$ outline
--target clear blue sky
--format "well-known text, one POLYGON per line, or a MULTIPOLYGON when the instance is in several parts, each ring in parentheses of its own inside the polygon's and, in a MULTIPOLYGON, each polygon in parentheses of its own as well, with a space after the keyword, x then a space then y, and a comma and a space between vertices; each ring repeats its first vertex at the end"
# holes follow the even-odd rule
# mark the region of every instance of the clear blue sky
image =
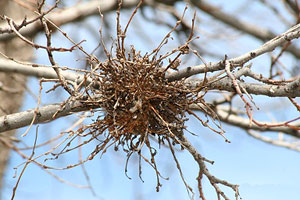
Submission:
MULTIPOLYGON (((187 123, 188 129, 199 136, 193 136, 186 132, 190 140, 201 153, 207 158, 215 161, 215 165, 209 166, 211 173, 218 177, 239 185, 242 199, 269 200, 296 199, 300 196, 300 172, 299 174, 300 164, 299 153, 260 142, 248 136, 243 130, 222 124, 227 136, 231 141, 230 145, 224 142, 223 138, 202 127, 198 121, 192 118, 187 123)), ((22 178, 16 196, 15 200, 50 200, 54 199, 59 200, 103 199, 107 200, 156 199, 188 199, 185 188, 180 178, 171 154, 168 149, 162 148, 157 157, 158 166, 164 176, 169 177, 169 181, 161 180, 163 185, 159 193, 155 192, 156 181, 154 172, 147 164, 143 164, 143 176, 144 183, 138 178, 138 163, 136 157, 131 160, 128 173, 132 180, 128 179, 123 172, 126 159, 125 153, 111 150, 100 159, 99 155, 86 164, 86 169, 97 196, 95 198, 88 189, 79 189, 57 181, 34 164, 29 165, 22 178)), ((127 43, 134 43, 137 48, 143 51, 151 50, 169 29, 159 28, 150 23, 142 24, 138 22, 133 22, 141 27, 145 28, 149 34, 153 36, 153 44, 145 47, 145 41, 136 40, 136 33, 130 29, 131 33, 127 39, 127 43)), ((176 153, 187 181, 194 189, 198 196, 196 179, 198 172, 198 167, 190 155, 186 152, 180 152, 176 153)), ((62 118, 47 125, 41 124, 39 130, 39 142, 44 141, 66 129, 75 121, 75 117, 62 118)), ((23 160, 13 152, 12 157, 6 175, 7 184, 4 189, 3 200, 10 199, 12 188, 16 182, 16 178, 12 178, 15 172, 13 168, 20 164, 23 160)), ((90 52, 97 44, 90 32, 83 31, 65 25, 64 30, 69 31, 71 36, 77 40, 88 39, 84 46, 90 52)), ((76 184, 86 184, 81 168, 77 167, 76 169, 61 171, 54 171, 58 176, 76 184)), ((81 62, 73 60, 79 56, 66 53, 62 53, 55 56, 58 63, 62 65, 75 66, 81 62)), ((47 164, 52 165, 64 166, 70 163, 76 163, 79 155, 71 153, 57 161, 47 161, 47 164)), ((236 46, 242 53, 259 46, 261 43, 247 37, 243 37, 238 40, 243 42, 243 46, 236 46)), ((58 92, 54 94, 43 94, 43 104, 57 102, 65 98, 67 94, 58 92)), ((229 48, 226 43, 221 42, 216 44, 207 44, 211 49, 229 54, 235 50, 229 48)), ((204 190, 208 200, 216 199, 215 192, 206 179, 204 181, 204 190)), ((36 102, 28 92, 22 110, 35 107, 36 102)), ((27 136, 23 138, 27 145, 32 144, 35 133, 35 127, 33 127, 27 136)), ((39 63, 48 64, 46 55, 39 51, 35 60, 39 63)), ((239 7, 233 3, 239 1, 230 1, 232 6, 224 4, 226 12, 239 7)), ((67 44, 60 36, 55 38, 54 44, 61 46, 67 44)), ((248 12, 261 9, 258 4, 253 3, 248 12)), ((37 79, 30 79, 27 86, 38 85, 37 79)), ((86 25, 94 25, 98 23, 95 18, 88 20, 86 25)), ((258 59, 257 64, 267 66, 265 59, 258 59)), ((48 149, 42 148, 36 150, 36 156, 48 149)), ((35 41, 44 42, 43 36, 39 36, 35 41)), ((227 194, 233 195, 233 192, 222 187, 227 194)), ((37 96, 38 87, 31 88, 37 96)), ((91 152, 95 143, 85 150, 91 152)), ((20 129, 19 134, 23 133, 25 129, 20 129)), ((201 18, 206 18, 203 14, 199 14, 201 18)), ((23 167, 19 167, 17 172, 19 173, 23 167)), ((235 46, 239 41, 232 41, 235 46)), ((279 112, 277 118, 282 118, 279 112)), ((296 115, 288 110, 291 115, 296 115)), ((172 45, 177 46, 176 41, 172 45)), ((46 84, 44 92, 48 86, 46 84)))

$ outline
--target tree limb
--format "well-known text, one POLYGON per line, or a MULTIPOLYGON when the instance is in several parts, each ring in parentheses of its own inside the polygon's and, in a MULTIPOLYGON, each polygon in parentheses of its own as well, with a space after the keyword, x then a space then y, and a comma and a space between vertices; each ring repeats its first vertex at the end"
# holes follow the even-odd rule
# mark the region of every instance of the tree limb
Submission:
MULTIPOLYGON (((32 63, 29 63, 23 64, 8 60, 9 59, 1 59, 0 57, 0 71, 3 72, 12 72, 35 77, 39 78, 56 79, 57 75, 51 66, 45 65, 40 65, 32 63)), ((75 81, 80 81, 83 79, 83 75, 78 73, 70 72, 66 71, 62 71, 61 73, 65 78, 66 80, 75 81)))
POLYGON ((232 189, 235 193, 235 196, 237 200, 239 196, 238 185, 232 184, 224 180, 218 178, 212 175, 209 171, 207 167, 205 162, 209 162, 209 163, 213 164, 213 162, 208 160, 200 154, 197 150, 189 141, 184 135, 183 135, 179 137, 179 140, 186 150, 188 150, 198 164, 199 166, 199 170, 198 185, 200 193, 200 198, 205 199, 202 192, 201 187, 202 189, 202 175, 205 175, 208 179, 216 191, 219 200, 221 195, 225 200, 229 200, 229 199, 221 189, 218 185, 219 184, 226 186, 232 189))
MULTIPOLYGON (((250 60, 254 58, 267 52, 273 51, 277 47, 286 42, 300 37, 300 24, 294 26, 288 30, 284 33, 265 43, 265 44, 258 48, 240 56, 227 61, 231 62, 233 67, 241 66, 250 60)), ((265 85, 253 83, 246 83, 240 82, 241 86, 245 88, 249 93, 270 96, 277 96, 300 97, 300 90, 297 89, 300 83, 299 79, 291 83, 283 86, 265 84, 265 85)), ((200 73, 211 72, 219 70, 224 69, 224 65, 223 61, 212 63, 208 63, 186 68, 173 73, 167 74, 166 78, 172 81, 191 76, 200 73)), ((14 64, 11 62, 0 60, 0 71, 5 71, 10 70, 15 72, 22 73, 34 76, 41 76, 45 75, 52 78, 54 74, 47 69, 39 70, 32 67, 31 71, 28 66, 23 66, 20 64, 14 64)), ((232 82, 228 79, 224 79, 211 83, 208 87, 211 89, 217 89, 229 91, 234 91, 232 86, 232 82)), ((70 79, 74 81, 78 76, 67 71, 65 79, 70 79)), ((197 81, 192 84, 197 86, 197 81)))
POLYGON ((87 107, 82 105, 79 101, 69 101, 62 108, 62 104, 54 104, 48 105, 41 107, 38 109, 36 114, 35 113, 35 109, 30 109, 26 111, 16 113, 0 117, 0 132, 16 129, 27 126, 31 123, 34 118, 34 116, 37 115, 33 124, 41 123, 46 122, 52 121, 60 117, 72 114, 75 112, 86 111, 90 109, 92 107, 87 107))
MULTIPOLYGON (((285 32, 277 36, 256 49, 246 53, 238 57, 233 58, 228 60, 228 61, 232 63, 233 67, 235 67, 240 66, 253 59, 261 55, 272 51, 277 47, 281 45, 294 39, 296 39, 300 37, 300 24, 297 24, 289 29, 285 32)), ((170 81, 177 80, 178 80, 185 77, 189 77, 196 74, 200 73, 211 72, 221 70, 225 68, 224 63, 223 61, 218 61, 220 62, 208 63, 199 65, 185 68, 185 69, 180 70, 177 72, 170 73, 167 77, 170 81)))
MULTIPOLYGON (((299 91, 300 83, 300 78, 299 78, 294 81, 290 83, 283 85, 277 85, 265 84, 253 83, 239 82, 239 85, 243 88, 250 94, 261 95, 272 97, 300 97, 300 89, 299 91)), ((235 92, 234 86, 230 78, 224 78, 223 79, 213 82, 207 84, 207 89, 214 89, 227 91, 231 92, 235 92)), ((201 79, 194 79, 187 82, 191 87, 196 88, 203 85, 203 80, 201 79)))
MULTIPOLYGON (((99 14, 98 7, 100 7, 102 13, 107 12, 114 10, 116 7, 116 1, 105 1, 91 0, 93 1, 82 2, 72 7, 52 12, 46 15, 47 19, 53 22, 58 26, 60 26, 72 22, 78 21, 90 16, 99 14)), ((38 20, 34 22, 21 29, 20 32, 23 36, 32 36, 36 34, 42 30, 42 25, 38 20)), ((127 8, 136 6, 138 0, 125 0, 123 3, 122 8, 127 8)), ((17 36, 14 34, 0 34, 0 41, 6 41, 17 36)), ((10 29, 7 24, 0 24, 0 30, 10 29)), ((20 21, 16 22, 16 24, 21 24, 23 20, 22 18, 20 21)))
MULTIPOLYGON (((219 119, 224 122, 234 126, 239 127, 243 129, 250 130, 264 131, 281 132, 295 137, 300 138, 300 131, 298 130, 293 129, 289 127, 284 126, 272 127, 262 127, 250 122, 250 119, 232 114, 223 110, 224 109, 218 109, 218 106, 215 110, 215 111, 219 119)), ((266 122, 260 122, 261 124, 265 124, 272 125, 281 124, 281 122, 274 123, 266 122)), ((291 123, 291 125, 296 127, 300 127, 300 121, 291 123)), ((197 106, 195 106, 194 109, 197 109, 197 106)))

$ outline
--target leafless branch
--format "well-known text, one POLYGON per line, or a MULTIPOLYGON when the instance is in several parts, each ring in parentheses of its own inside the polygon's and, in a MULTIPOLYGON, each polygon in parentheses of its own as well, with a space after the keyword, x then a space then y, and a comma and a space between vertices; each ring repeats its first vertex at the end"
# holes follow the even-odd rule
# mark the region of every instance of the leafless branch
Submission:
MULTIPOLYGON (((212 175, 209 171, 206 165, 207 159, 202 156, 197 150, 189 141, 186 137, 182 135, 183 136, 179 137, 180 140, 185 149, 188 150, 198 164, 199 166, 199 173, 198 184, 201 188, 202 185, 201 180, 203 175, 206 176, 216 191, 219 200, 221 195, 225 200, 230 200, 220 188, 218 184, 229 187, 230 188, 235 192, 235 196, 237 200, 239 196, 238 187, 238 185, 233 184, 229 183, 226 181, 218 178, 212 175)), ((200 198, 205 199, 205 198, 201 192, 200 193, 200 198)), ((198 191, 202 191, 200 187, 198 191)))
MULTIPOLYGON (((53 22, 58 26, 60 26, 72 22, 78 21, 84 18, 89 16, 98 14, 98 8, 99 6, 102 12, 106 12, 114 10, 116 5, 115 1, 103 1, 93 0, 91 1, 83 2, 74 6, 74 7, 63 9, 47 14, 47 19, 53 22)), ((25 27, 24 27, 19 31, 22 36, 32 36, 42 30, 42 24, 37 20, 33 23, 31 23, 25 27)), ((123 8, 130 7, 134 7, 138 1, 134 0, 135 1, 129 0, 125 0, 123 4, 123 8)), ((0 41, 5 41, 17 37, 12 34, 0 34, 0 41)), ((7 25, 0 25, 0 29, 5 30, 11 30, 7 25)), ((15 23, 18 24, 22 24, 23 19, 15 23)), ((38 19, 37 17, 33 19, 38 19)))
MULTIPOLYGON (((275 127, 271 125, 281 124, 283 124, 286 122, 269 123, 271 122, 259 122, 262 124, 267 124, 271 126, 269 127, 265 127, 254 124, 251 125, 250 121, 248 118, 239 116, 234 114, 235 113, 229 113, 229 109, 227 112, 223 109, 218 109, 218 106, 215 110, 215 112, 221 121, 222 121, 231 125, 232 125, 248 130, 248 129, 260 131, 264 131, 281 132, 295 137, 300 138, 300 131, 298 130, 293 129, 289 127, 283 126, 279 126, 275 127)), ((296 127, 300 127, 300 121, 295 122, 291 123, 291 125, 296 127)), ((197 109, 197 106, 193 107, 193 108, 197 109)))
MULTIPOLYGON (((223 11, 209 3, 205 1, 203 1, 191 0, 192 3, 201 10, 221 21, 234 28, 240 31, 242 31, 255 37, 263 41, 267 41, 277 36, 269 30, 260 27, 257 24, 253 25, 241 20, 238 18, 228 13, 223 12, 223 11)), ((299 49, 293 46, 291 46, 286 50, 290 52, 298 58, 300 58, 300 53, 299 49)))
MULTIPOLYGON (((57 118, 64 116, 69 115, 75 112, 86 111, 92 108, 93 107, 88 107, 84 106, 78 101, 68 101, 70 102, 66 103, 63 109, 61 109, 61 103, 49 105, 41 107, 37 110, 37 116, 34 122, 34 124, 46 122, 51 121, 57 118), (57 114, 54 119, 53 117, 58 111, 58 114, 57 114)), ((30 109, 32 110, 29 110, 13 114, 0 117, 0 132, 21 128, 21 127, 28 126, 32 121, 34 117, 35 109, 30 109)))
MULTIPOLYGON (((39 78, 53 79, 57 79, 57 75, 54 70, 53 72, 52 66, 46 65, 42 65, 34 63, 27 63, 15 61, 13 61, 6 59, 0 59, 0 71, 5 72, 9 72, 18 73, 22 74, 39 78)), ((62 68, 61 75, 67 80, 73 81, 79 83, 83 81, 85 79, 83 74, 72 72, 69 71, 70 68, 64 66, 60 66, 61 70, 62 68)), ((88 78, 87 77, 87 82, 88 84, 92 81, 88 78)))
MULTIPOLYGON (((296 39, 300 37, 300 24, 297 24, 285 32, 275 37, 258 48, 235 58, 229 59, 228 60, 232 65, 234 67, 241 66, 251 60, 265 53, 273 51, 275 48, 281 45, 294 39, 296 39)), ((218 61, 220 62, 202 64, 200 65, 189 67, 167 75, 168 80, 172 81, 191 76, 199 73, 210 72, 221 70, 225 68, 223 61, 218 61)))
POLYGON ((300 152, 300 149, 299 142, 295 141, 297 142, 288 141, 283 139, 273 139, 270 137, 264 136, 263 134, 256 131, 250 130, 245 131, 251 136, 254 137, 254 138, 262 141, 273 145, 290 149, 296 151, 300 152))

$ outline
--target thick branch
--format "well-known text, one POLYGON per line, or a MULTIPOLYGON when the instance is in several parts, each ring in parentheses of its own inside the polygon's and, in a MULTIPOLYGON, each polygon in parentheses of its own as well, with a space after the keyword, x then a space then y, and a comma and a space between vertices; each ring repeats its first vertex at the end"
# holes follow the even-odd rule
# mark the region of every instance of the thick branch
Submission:
MULTIPOLYGON (((235 58, 228 60, 231 64, 232 62, 233 67, 240 66, 253 59, 261 55, 272 51, 277 47, 283 44, 292 40, 300 37, 300 24, 297 24, 285 32, 281 34, 269 41, 264 44, 260 47, 247 53, 235 58)), ((218 62, 212 63, 208 63, 186 68, 170 74, 166 77, 171 81, 176 80, 178 80, 185 77, 189 77, 196 74, 200 73, 211 72, 220 70, 224 69, 224 64, 223 60, 218 62)))
MULTIPOLYGON (((246 89, 249 94, 263 95, 271 97, 300 97, 300 91, 298 88, 300 85, 300 79, 298 79, 286 85, 275 85, 267 84, 251 83, 241 82, 239 83, 242 87, 246 89)), ((48 66, 40 67, 31 67, 35 64, 29 65, 24 65, 20 64, 4 59, 0 59, 0 71, 5 72, 10 72, 19 73, 31 76, 42 78, 57 78, 57 74, 55 73, 53 69, 46 67, 48 66)), ((221 80, 210 83, 207 87, 210 89, 215 89, 228 91, 235 92, 231 79, 225 78, 221 79, 221 80)), ((66 80, 75 81, 78 83, 82 82, 84 76, 81 74, 72 72, 62 71, 61 73, 66 80)), ((190 80, 186 83, 194 88, 202 85, 202 80, 197 80, 190 80)), ((85 82, 88 84, 92 81, 88 78, 85 82)))
MULTIPOLYGON (((51 121, 57 118, 68 115, 72 114, 73 112, 77 112, 89 110, 90 108, 82 105, 80 102, 76 101, 69 101, 71 102, 65 104, 64 108, 61 108, 61 104, 55 104, 44 106, 39 108, 36 114, 36 119, 34 122, 34 124, 46 122, 51 121), (52 117, 55 115, 55 118, 52 117)), ((35 115, 35 109, 31 109, 26 111, 25 111, 8 115, 0 117, 0 132, 16 129, 30 125, 35 115)))
MULTIPOLYGON (((239 82, 239 85, 246 90, 249 94, 262 95, 272 97, 300 97, 300 89, 299 91, 300 83, 300 78, 299 78, 294 81, 285 85, 277 85, 265 84, 253 83, 239 82)), ((223 79, 207 84, 207 89, 214 89, 227 91, 232 92, 236 92, 236 91, 233 84, 231 79, 227 78, 223 78, 223 79)), ((190 87, 196 88, 200 86, 202 86, 203 82, 202 80, 197 80, 193 79, 195 80, 190 80, 186 83, 190 85, 190 87)))
MULTIPOLYGON (((3 72, 10 72, 17 73, 25 75, 32 76, 39 78, 57 79, 57 75, 56 73, 51 66, 45 66, 34 64, 30 64, 24 65, 26 64, 20 64, 13 61, 11 61, 7 59, 0 59, 0 71, 3 72)), ((76 73, 64 71, 61 72, 61 73, 63 77, 67 80, 74 81, 80 81, 83 79, 83 75, 76 73)))

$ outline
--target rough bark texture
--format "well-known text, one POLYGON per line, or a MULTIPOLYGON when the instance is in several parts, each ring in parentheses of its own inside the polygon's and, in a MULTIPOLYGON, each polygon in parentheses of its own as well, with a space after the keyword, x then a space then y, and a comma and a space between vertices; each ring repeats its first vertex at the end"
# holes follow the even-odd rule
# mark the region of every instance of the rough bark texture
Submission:
MULTIPOLYGON (((4 73, 0 72, 0 116, 16 112, 18 111, 22 104, 23 99, 23 95, 26 85, 26 77, 23 75, 11 73, 4 73)), ((24 61, 32 59, 32 48, 20 40, 16 38, 16 39, 11 40, 0 43, 0 51, 9 56, 24 61)), ((16 131, 9 131, 0 134, 0 199, 2 195, 1 192, 4 185, 3 180, 5 173, 6 166, 8 162, 10 151, 3 143, 3 141, 10 142, 10 136, 14 135, 16 131)), ((24 18, 26 11, 22 8, 12 1, 6 0, 0 0, 0 15, 5 15, 10 17, 16 19, 24 18)))

